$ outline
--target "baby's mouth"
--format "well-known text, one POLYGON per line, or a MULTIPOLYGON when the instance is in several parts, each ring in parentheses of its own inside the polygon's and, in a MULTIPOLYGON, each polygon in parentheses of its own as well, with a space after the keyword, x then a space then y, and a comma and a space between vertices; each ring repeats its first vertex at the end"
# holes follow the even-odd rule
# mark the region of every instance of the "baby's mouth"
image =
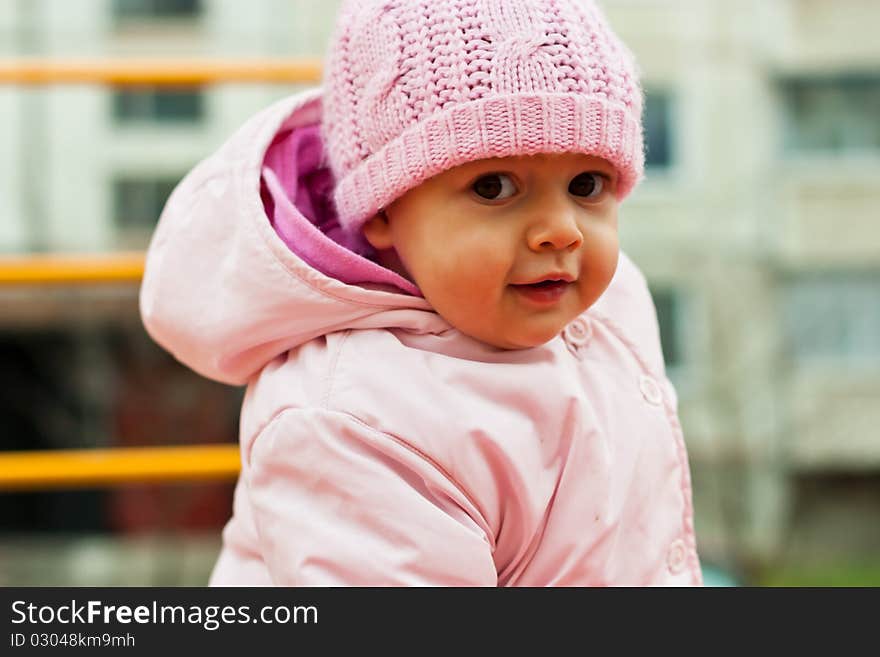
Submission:
POLYGON ((549 279, 527 284, 512 284, 511 287, 518 293, 530 301, 541 304, 552 304, 559 300, 572 283, 563 280, 555 279, 549 279))
POLYGON ((526 284, 524 285, 528 287, 543 288, 552 287, 560 284, 564 284, 567 282, 560 280, 545 280, 536 283, 526 284))

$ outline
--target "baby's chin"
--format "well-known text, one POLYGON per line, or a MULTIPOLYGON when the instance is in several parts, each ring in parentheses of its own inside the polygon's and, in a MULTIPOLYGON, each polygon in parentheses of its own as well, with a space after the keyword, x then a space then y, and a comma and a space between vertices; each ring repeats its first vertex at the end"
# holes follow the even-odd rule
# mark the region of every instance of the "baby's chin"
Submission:
POLYGON ((535 328, 516 331, 508 330, 487 335, 479 335, 466 331, 462 332, 480 341, 500 349, 509 350, 523 350, 541 346, 549 342, 559 335, 564 328, 564 324, 557 327, 543 327, 539 330, 535 328))

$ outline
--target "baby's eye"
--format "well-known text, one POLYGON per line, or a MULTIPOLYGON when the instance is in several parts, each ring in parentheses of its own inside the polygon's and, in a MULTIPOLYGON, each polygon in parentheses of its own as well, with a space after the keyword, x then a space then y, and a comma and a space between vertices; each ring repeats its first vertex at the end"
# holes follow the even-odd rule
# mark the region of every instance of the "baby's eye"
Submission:
POLYGON ((569 186, 569 192, 576 196, 592 198, 599 196, 604 188, 604 178, 598 174, 584 172, 573 178, 569 186))
POLYGON ((503 174, 489 174, 480 178, 473 184, 472 189, 480 196, 488 200, 500 200, 505 199, 512 195, 516 190, 515 186, 510 176, 503 174))

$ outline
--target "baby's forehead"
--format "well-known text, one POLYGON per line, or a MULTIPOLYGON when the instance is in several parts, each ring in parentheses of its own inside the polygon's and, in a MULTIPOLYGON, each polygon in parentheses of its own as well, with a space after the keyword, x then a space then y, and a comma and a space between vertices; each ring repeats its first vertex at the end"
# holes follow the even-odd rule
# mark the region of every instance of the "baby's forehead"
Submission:
POLYGON ((560 167, 565 169, 583 167, 605 171, 610 174, 615 171, 614 165, 602 157, 592 154, 576 152, 564 152, 562 153, 542 153, 480 159, 462 164, 449 170, 460 173, 469 173, 502 168, 527 169, 533 168, 542 169, 560 167))

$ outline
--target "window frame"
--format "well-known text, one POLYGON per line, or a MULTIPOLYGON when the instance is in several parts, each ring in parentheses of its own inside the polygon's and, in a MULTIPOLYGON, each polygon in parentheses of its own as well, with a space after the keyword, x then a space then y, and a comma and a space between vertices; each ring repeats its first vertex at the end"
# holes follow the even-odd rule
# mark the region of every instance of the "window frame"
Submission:
POLYGON ((858 268, 813 270, 788 273, 783 280, 782 330, 787 358, 796 368, 831 365, 836 367, 876 369, 880 368, 880 268, 858 268), (820 344, 834 330, 829 326, 815 338, 813 347, 797 344, 805 337, 796 335, 794 327, 803 325, 802 318, 793 310, 794 299, 799 293, 804 297, 800 304, 815 310, 808 315, 812 318, 840 321, 843 315, 845 323, 843 330, 847 332, 851 341, 841 349, 837 349, 836 345, 820 344), (808 299, 809 289, 799 292, 795 288, 798 284, 824 286, 825 304, 821 304, 821 299, 808 299), (856 292, 853 302, 853 295, 837 286, 854 282, 858 286, 848 292, 856 292), (875 307, 876 317, 863 316, 861 309, 875 307), (853 306, 845 306, 840 303, 849 297, 853 306), (852 324, 852 317, 864 320, 864 327, 858 322, 852 324), (870 335, 876 336, 872 347, 870 341, 870 335), (871 305, 872 292, 877 304, 871 305), (857 296, 865 290, 864 299, 857 296), (859 345, 867 337, 869 342, 859 345), (859 350, 867 347, 868 352, 859 350))
POLYGON ((646 85, 644 91, 645 104, 643 121, 644 125, 645 169, 651 173, 670 173, 678 167, 678 156, 677 137, 678 133, 676 117, 678 113, 676 95, 674 91, 670 86, 660 85, 646 85), (651 99, 662 98, 665 123, 665 147, 667 158, 665 162, 661 163, 651 162, 650 136, 649 123, 650 125, 649 108, 653 107, 656 100, 652 103, 651 99))
POLYGON ((870 124, 874 118, 870 111, 870 104, 859 100, 859 85, 864 85, 861 90, 865 93, 863 101, 873 96, 880 106, 880 73, 866 72, 843 72, 835 74, 794 74, 779 77, 775 83, 779 109, 780 140, 779 147, 783 159, 824 158, 845 158, 853 156, 880 155, 880 127, 876 128, 876 143, 865 144, 864 140, 846 137, 846 122, 840 120, 840 112, 812 110, 814 117, 819 117, 815 128, 829 130, 828 134, 805 134, 803 126, 808 117, 799 116, 794 94, 814 93, 828 95, 825 99, 816 100, 815 105, 828 104, 834 93, 850 91, 852 96, 841 95, 836 104, 850 112, 858 121, 849 125, 860 125, 863 121, 870 124), (857 112, 865 112, 864 116, 855 116, 857 112), (810 145, 811 139, 821 145, 810 145))
POLYGON ((143 173, 121 172, 111 178, 109 187, 111 214, 111 223, 116 243, 131 246, 145 246, 146 241, 155 229, 162 211, 170 195, 183 177, 185 173, 155 172, 143 173), (151 206, 149 221, 146 215, 135 220, 130 219, 137 213, 125 212, 123 197, 126 191, 124 185, 151 184, 154 188, 146 192, 154 196, 148 201, 151 206), (162 194, 167 190, 167 195, 162 194))
POLYGON ((172 88, 149 86, 138 86, 136 87, 116 87, 110 90, 110 113, 114 124, 118 126, 141 126, 145 125, 172 126, 182 125, 187 126, 199 125, 207 120, 208 102, 206 90, 200 86, 172 88), (169 100, 175 97, 191 96, 194 110, 191 116, 181 114, 176 116, 171 114, 162 115, 160 108, 163 99, 169 100), (133 109, 128 110, 124 107, 126 102, 131 103, 133 109))
MULTIPOLYGON (((194 6, 192 11, 165 11, 155 5, 163 0, 140 0, 143 5, 152 4, 153 8, 146 6, 140 10, 135 7, 126 8, 126 0, 112 0, 109 10, 111 24, 117 28, 135 28, 145 26, 161 26, 165 27, 178 26, 195 26, 201 24, 206 14, 207 8, 204 0, 192 0, 194 6)), ((129 4, 133 0, 128 0, 129 4)))

